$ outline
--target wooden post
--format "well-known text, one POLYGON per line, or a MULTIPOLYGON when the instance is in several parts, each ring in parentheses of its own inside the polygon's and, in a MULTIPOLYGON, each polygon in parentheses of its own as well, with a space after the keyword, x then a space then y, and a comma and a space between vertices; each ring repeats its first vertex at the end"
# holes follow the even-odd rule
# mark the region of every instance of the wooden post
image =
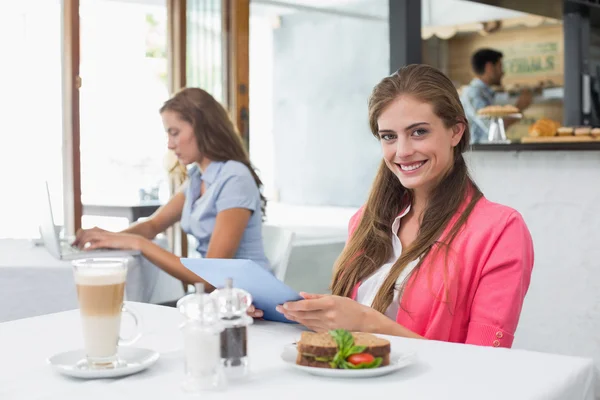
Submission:
POLYGON ((249 68, 249 34, 250 0, 224 0, 224 13, 226 24, 224 24, 227 61, 228 95, 227 97, 229 109, 247 149, 249 149, 249 68))
POLYGON ((66 235, 73 235, 81 226, 82 211, 81 192, 80 151, 80 114, 79 91, 83 81, 79 75, 80 55, 79 0, 62 0, 62 48, 63 52, 62 65, 62 95, 63 105, 62 109, 64 149, 63 156, 64 212, 66 235))
MULTIPOLYGON (((186 87, 186 18, 187 4, 186 0, 168 0, 167 5, 167 21, 168 39, 169 93, 173 94, 180 89, 186 87)), ((187 257, 188 251, 188 244, 186 234, 181 229, 179 223, 168 229, 167 234, 172 252, 181 257, 187 257)), ((175 168, 173 173, 169 172, 169 184, 171 195, 173 195, 182 183, 179 169, 175 168)), ((173 154, 173 162, 177 162, 173 154)), ((186 284, 182 282, 186 292, 186 284)))
POLYGON ((186 0, 168 0, 167 5, 168 54, 169 72, 169 92, 172 94, 186 85, 186 6, 186 0))

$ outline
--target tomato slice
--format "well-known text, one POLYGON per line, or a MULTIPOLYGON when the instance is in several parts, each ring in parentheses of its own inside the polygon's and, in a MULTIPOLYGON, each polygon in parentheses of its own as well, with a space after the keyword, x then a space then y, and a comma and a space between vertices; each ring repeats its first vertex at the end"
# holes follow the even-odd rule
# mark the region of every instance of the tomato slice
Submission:
POLYGON ((353 365, 357 365, 365 363, 369 363, 374 361, 374 356, 370 354, 366 353, 361 353, 357 354, 354 354, 348 357, 347 361, 353 365))

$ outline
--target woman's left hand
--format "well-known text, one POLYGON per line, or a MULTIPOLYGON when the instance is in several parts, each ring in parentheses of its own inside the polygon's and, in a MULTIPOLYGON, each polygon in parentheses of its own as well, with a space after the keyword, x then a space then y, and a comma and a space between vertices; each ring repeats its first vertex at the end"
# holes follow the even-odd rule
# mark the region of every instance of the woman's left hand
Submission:
POLYGON ((103 248, 126 250, 140 250, 141 242, 144 238, 138 235, 126 233, 116 233, 99 230, 88 230, 85 234, 81 241, 82 246, 89 242, 89 246, 83 248, 86 250, 91 250, 103 248))
POLYGON ((361 304, 349 298, 345 297, 330 295, 321 295, 305 293, 301 292, 300 295, 306 300, 301 300, 293 302, 289 302, 277 307, 277 311, 281 312, 288 319, 299 323, 317 332, 321 332, 336 329, 344 329, 352 331, 369 331, 369 327, 376 316, 377 312, 371 308, 361 304))
POLYGON ((247 311, 247 314, 251 317, 257 319, 262 319, 262 318, 264 314, 262 310, 255 308, 255 306, 251 304, 247 311))

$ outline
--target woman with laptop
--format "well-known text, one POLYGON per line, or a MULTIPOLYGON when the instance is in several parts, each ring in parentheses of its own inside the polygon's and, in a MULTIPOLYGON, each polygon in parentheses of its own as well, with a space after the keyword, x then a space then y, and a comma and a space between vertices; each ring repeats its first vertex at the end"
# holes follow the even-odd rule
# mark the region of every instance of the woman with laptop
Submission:
POLYGON ((106 248, 138 250, 148 260, 172 276, 186 283, 204 282, 201 278, 183 266, 178 257, 153 242, 153 238, 177 222, 181 223, 182 230, 196 238, 198 242, 197 250, 204 258, 240 258, 252 260, 268 269, 269 263, 264 252, 262 238, 262 222, 266 201, 260 191, 262 184, 251 164, 240 137, 226 111, 208 92, 197 88, 185 88, 164 103, 160 111, 168 139, 168 148, 174 152, 183 165, 192 165, 188 172, 189 178, 175 195, 148 220, 136 224, 121 232, 115 233, 96 228, 78 231, 74 243, 77 247, 88 249, 106 248))
POLYGON ((498 347, 511 347, 533 268, 533 248, 531 236, 521 215, 511 208, 488 201, 470 177, 463 155, 469 145, 469 126, 455 87, 444 74, 427 65, 410 65, 385 78, 375 87, 369 100, 369 116, 371 131, 381 144, 383 159, 366 203, 349 222, 349 239, 335 266, 331 295, 300 294, 304 299, 276 307, 286 317, 317 331, 339 329, 498 347))

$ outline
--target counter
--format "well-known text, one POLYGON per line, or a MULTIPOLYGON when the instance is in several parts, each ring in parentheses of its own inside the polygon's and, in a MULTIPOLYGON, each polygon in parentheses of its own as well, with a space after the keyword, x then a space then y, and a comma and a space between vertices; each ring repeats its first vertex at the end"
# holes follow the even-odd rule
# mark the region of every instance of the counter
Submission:
POLYGON ((510 152, 517 151, 577 151, 596 151, 600 150, 600 141, 596 142, 584 142, 562 143, 524 143, 496 144, 475 144, 471 146, 471 150, 476 152, 483 151, 506 151, 510 152))

